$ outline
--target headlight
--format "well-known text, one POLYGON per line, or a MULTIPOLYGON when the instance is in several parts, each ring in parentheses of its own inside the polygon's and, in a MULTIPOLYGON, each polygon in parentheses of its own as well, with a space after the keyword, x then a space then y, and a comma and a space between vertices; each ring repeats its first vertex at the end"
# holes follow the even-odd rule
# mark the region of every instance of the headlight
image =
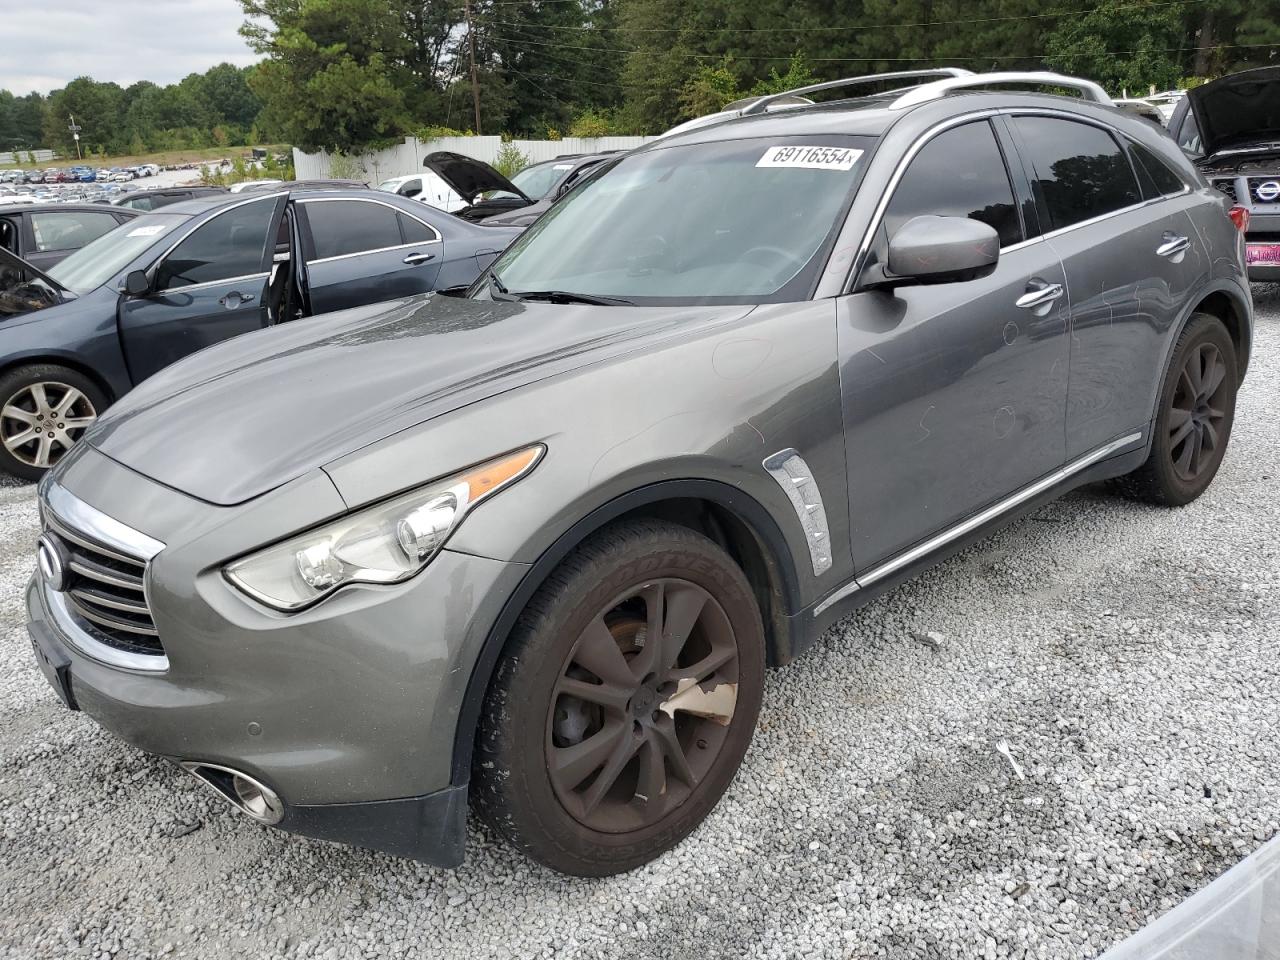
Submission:
POLYGON ((532 470, 546 449, 536 445, 477 466, 462 473, 357 512, 280 543, 228 565, 224 572, 229 581, 244 593, 278 610, 293 611, 311 604, 350 583, 397 583, 412 577, 427 565, 468 513, 478 503, 532 470))

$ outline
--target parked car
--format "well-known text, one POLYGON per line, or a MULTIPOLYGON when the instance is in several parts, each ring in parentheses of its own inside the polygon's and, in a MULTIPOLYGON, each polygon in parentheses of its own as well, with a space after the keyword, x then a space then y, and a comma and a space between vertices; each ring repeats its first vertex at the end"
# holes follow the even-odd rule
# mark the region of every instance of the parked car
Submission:
MULTIPOLYGON (((11 279, 0 300, 0 468, 20 477, 38 478, 69 449, 85 425, 136 384, 184 355, 242 333, 302 318, 469 284, 520 230, 473 225, 403 199, 368 190, 302 190, 243 196, 223 194, 186 201, 139 216, 44 272, 7 253, 11 279), (76 427, 31 434, 31 417, 61 409, 52 400, 46 409, 41 398, 75 397, 76 427)), ((109 216, 133 218, 131 210, 92 208, 109 216)))
POLYGON ((1280 65, 1239 72, 1191 89, 1176 107, 1169 128, 1171 135, 1195 160, 1197 166, 1212 184, 1231 200, 1243 222, 1246 236, 1246 254, 1250 279, 1257 281, 1280 281, 1280 65))
POLYGON ((409 198, 449 212, 455 212, 470 206, 438 176, 429 171, 423 173, 394 177, 379 183, 377 189, 409 198))
POLYGON ((522 852, 562 872, 596 876, 635 868, 679 842, 710 812, 735 775, 755 729, 767 664, 787 664, 853 608, 1051 498, 1085 482, 1119 478, 1134 497, 1184 505, 1207 489, 1225 452, 1254 330, 1241 238, 1219 196, 1163 132, 1115 108, 1095 83, 1051 74, 959 76, 860 98, 772 111, 766 98, 740 116, 669 136, 626 155, 556 203, 459 298, 407 300, 241 338, 178 363, 133 391, 89 430, 40 487, 45 530, 26 602, 37 658, 58 695, 139 748, 173 759, 230 804, 261 823, 451 865, 462 858, 468 801, 522 852), (1077 91, 1086 99, 1012 91, 1011 84, 1077 91))
POLYGON ((117 206, 140 211, 148 211, 194 198, 227 194, 227 188, 215 186, 151 188, 120 194, 111 202, 117 206))
POLYGON ((0 198, 0 247, 19 256, 38 269, 45 270, 94 240, 133 218, 136 214, 132 211, 106 209, 98 205, 65 203, 46 208, 36 207, 17 196, 0 198))
POLYGON ((569 155, 526 167, 508 179, 487 163, 454 152, 440 151, 429 154, 424 160, 424 167, 445 182, 467 205, 455 211, 459 217, 470 220, 525 226, 531 223, 557 199, 574 186, 587 171, 617 155, 613 153, 569 155))

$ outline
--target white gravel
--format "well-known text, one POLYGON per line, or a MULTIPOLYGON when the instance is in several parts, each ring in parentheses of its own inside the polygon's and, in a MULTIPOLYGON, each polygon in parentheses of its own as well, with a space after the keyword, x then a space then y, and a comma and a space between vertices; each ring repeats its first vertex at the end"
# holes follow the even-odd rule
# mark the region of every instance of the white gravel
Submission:
POLYGON ((572 881, 534 867, 475 831, 466 865, 456 872, 270 832, 216 805, 194 781, 111 738, 86 717, 61 710, 32 661, 19 602, 37 530, 32 487, 0 488, 0 879, 0 955, 18 958, 158 957, 599 957, 616 958, 857 957, 1092 957, 1185 897, 1278 832, 1280 696, 1280 287, 1256 287, 1260 329, 1227 463, 1206 497, 1180 512, 1142 507, 1093 488, 1068 497, 891 594, 829 632, 805 660, 770 677, 755 743, 730 793, 695 836, 648 868, 606 881, 572 881))

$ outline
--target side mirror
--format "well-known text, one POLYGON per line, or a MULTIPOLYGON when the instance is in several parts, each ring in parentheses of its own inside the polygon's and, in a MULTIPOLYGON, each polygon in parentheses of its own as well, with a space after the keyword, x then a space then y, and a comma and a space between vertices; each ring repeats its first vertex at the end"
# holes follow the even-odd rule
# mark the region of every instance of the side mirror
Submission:
POLYGON ((1000 240, 996 230, 987 224, 964 217, 919 216, 908 221, 890 238, 883 286, 914 284, 935 284, 967 281, 991 275, 999 259, 1000 240))
POLYGON ((143 297, 151 291, 151 284, 145 272, 141 270, 134 270, 127 275, 124 282, 124 292, 133 297, 143 297))

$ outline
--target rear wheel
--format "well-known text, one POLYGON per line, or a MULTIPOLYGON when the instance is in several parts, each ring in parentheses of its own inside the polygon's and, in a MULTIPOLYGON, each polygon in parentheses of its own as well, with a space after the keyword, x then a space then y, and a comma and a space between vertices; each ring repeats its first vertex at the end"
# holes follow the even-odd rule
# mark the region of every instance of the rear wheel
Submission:
POLYGON ((1149 457, 1141 467, 1119 481, 1121 488, 1132 496, 1152 502, 1176 506, 1187 504, 1202 494, 1214 478, 1225 454, 1233 421, 1239 373, 1232 341, 1221 320, 1209 314, 1194 314, 1175 346, 1172 363, 1163 385, 1149 457))
POLYGON ((541 588, 518 622, 487 695, 473 785, 476 807, 497 830, 533 859, 563 872, 587 876, 609 875, 637 867, 675 845, 699 824, 730 784, 753 734, 763 689, 764 637, 758 606, 742 571, 719 546, 699 534, 677 526, 640 520, 605 529, 569 556, 541 588))
POLYGON ((55 365, 32 365, 14 369, 0 378, 0 468, 23 479, 36 480, 59 461, 105 408, 108 402, 102 391, 92 380, 75 370, 55 365))

